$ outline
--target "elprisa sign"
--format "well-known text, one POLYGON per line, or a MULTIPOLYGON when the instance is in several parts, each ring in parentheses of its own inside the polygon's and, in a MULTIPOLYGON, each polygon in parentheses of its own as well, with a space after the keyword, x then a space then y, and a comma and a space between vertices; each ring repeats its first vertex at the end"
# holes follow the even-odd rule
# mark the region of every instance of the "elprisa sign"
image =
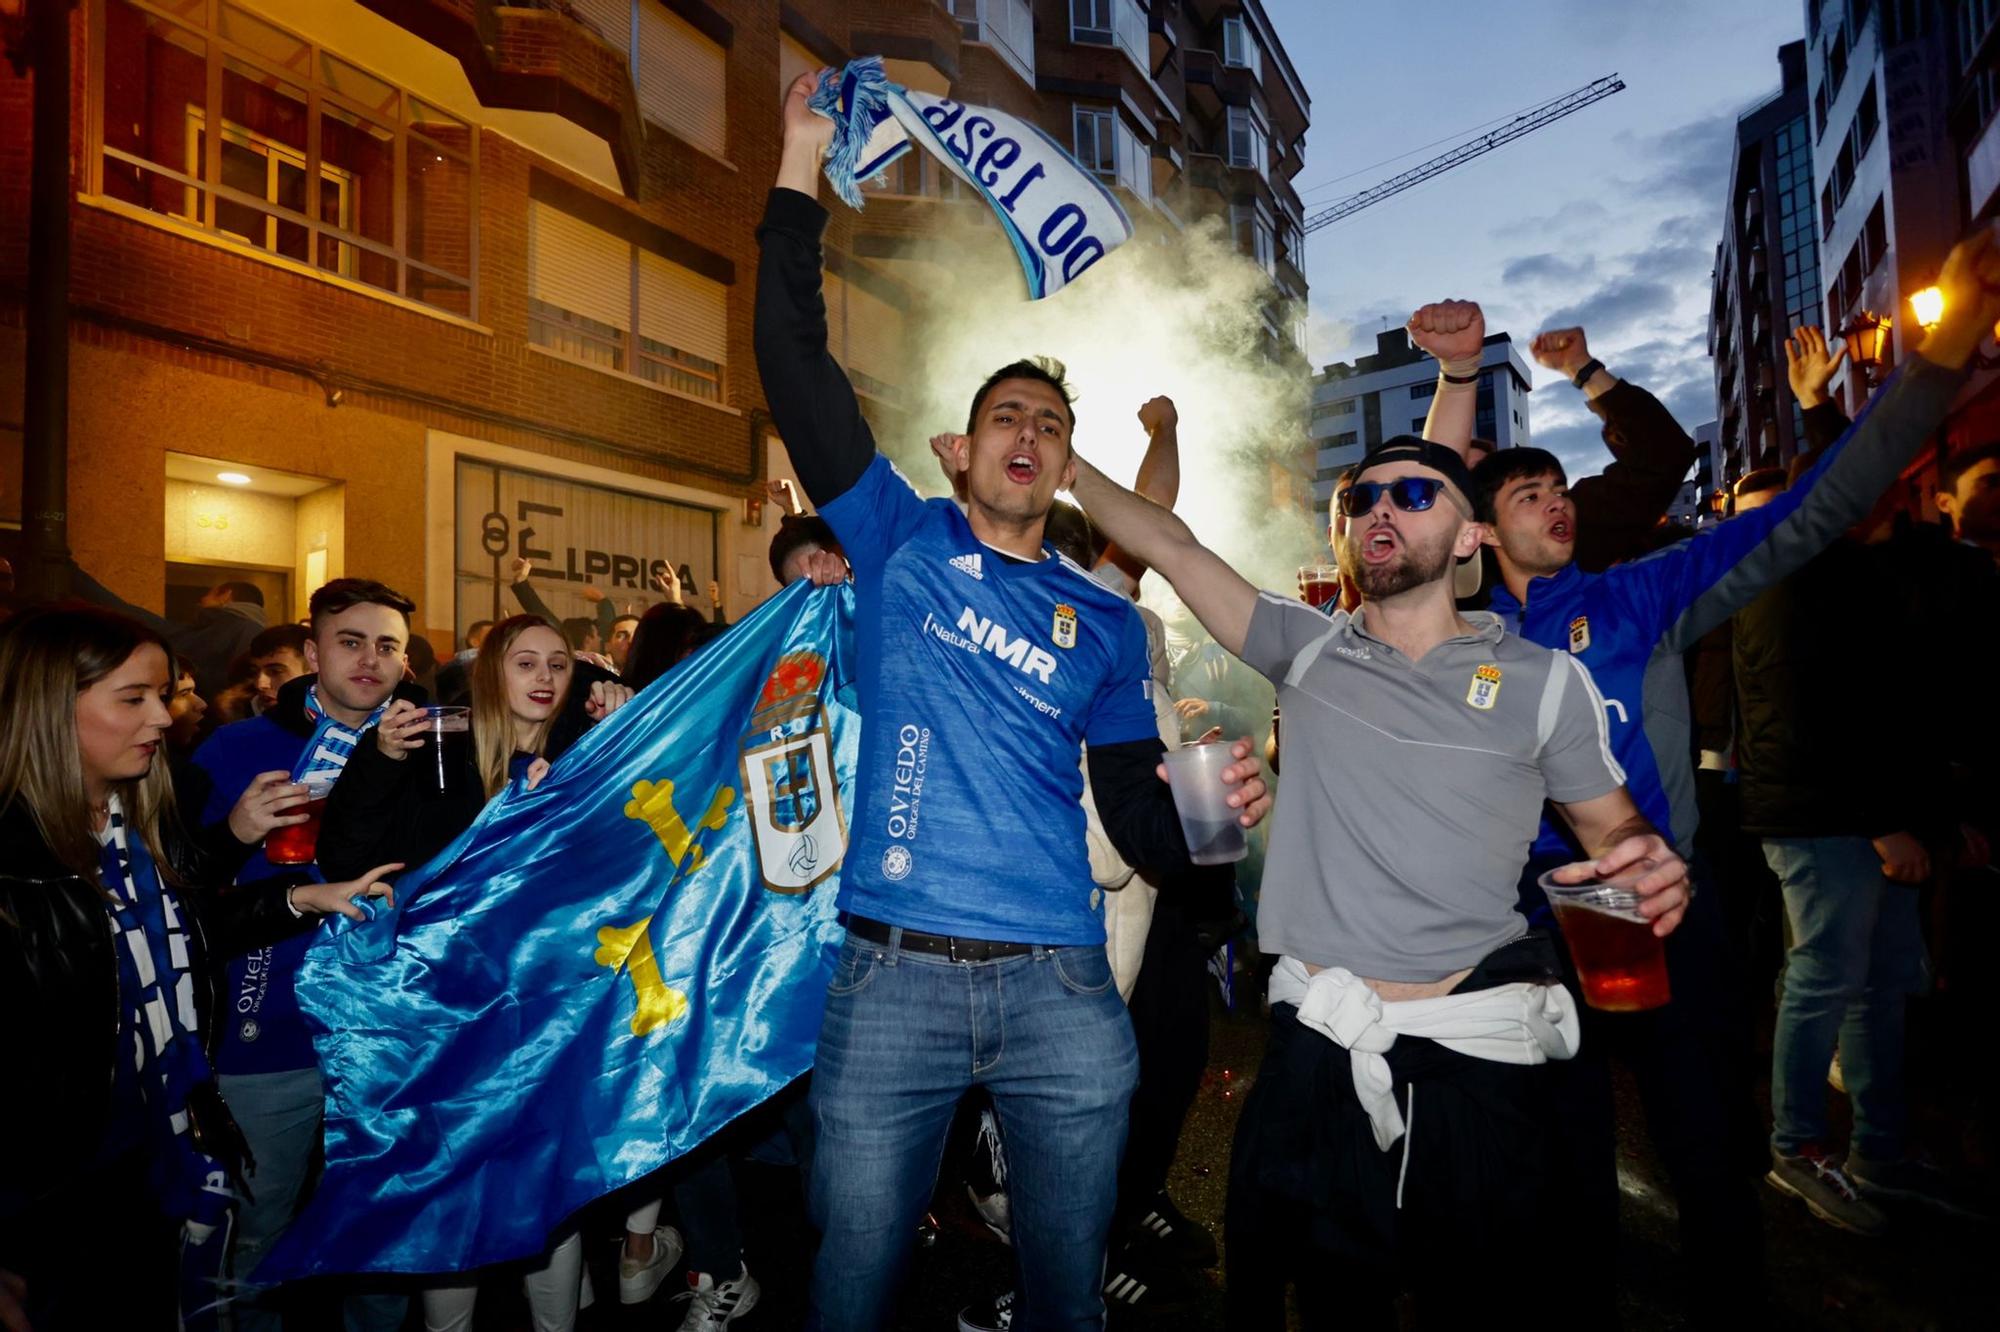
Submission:
MULTIPOLYGON (((520 557, 534 561, 537 577, 575 582, 589 582, 642 590, 650 587, 653 578, 670 566, 667 558, 560 543, 536 526, 537 521, 555 530, 567 511, 564 506, 519 499, 514 506, 513 520, 501 511, 489 511, 481 520, 481 549, 496 559, 520 557)), ((684 582, 692 582, 691 567, 684 561, 677 572, 684 582)))

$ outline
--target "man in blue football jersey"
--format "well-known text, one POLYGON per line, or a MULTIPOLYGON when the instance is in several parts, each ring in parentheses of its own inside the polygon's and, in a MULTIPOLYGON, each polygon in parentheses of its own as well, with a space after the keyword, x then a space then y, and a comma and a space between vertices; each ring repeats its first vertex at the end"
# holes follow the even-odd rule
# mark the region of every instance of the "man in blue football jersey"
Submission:
MULTIPOLYGON (((1944 418, 1970 371, 1968 364, 2000 313, 2000 245, 1984 228, 1950 252, 1938 281, 1947 294, 1946 316, 1876 391, 1850 427, 1794 486, 1757 508, 1651 556, 1588 574, 1574 563, 1574 507, 1560 461, 1540 450, 1517 448, 1495 454, 1476 468, 1477 500, 1503 577, 1490 604, 1523 637, 1584 662, 1604 690, 1610 741, 1640 809, 1688 855, 1698 826, 1684 652, 1863 519, 1944 418)), ((1741 1016, 1726 1007, 1719 916, 1713 895, 1703 897, 1666 951, 1674 1001, 1645 1025, 1594 1015, 1585 1021, 1611 1040, 1587 1034, 1584 1059, 1570 1067, 1561 1168, 1574 1201, 1565 1248, 1590 1257, 1577 1268, 1602 1316, 1610 1310, 1617 1200, 1611 1086, 1601 1058, 1619 1026, 1630 1032, 1649 1124, 1676 1185, 1693 1300, 1734 1308, 1753 1272, 1761 1219, 1734 1144, 1750 1099, 1723 1059, 1741 1016)), ((1771 1183, 1806 1199, 1816 1214, 1868 1226, 1872 1222, 1838 1162, 1815 1143, 1774 1139, 1771 1183)), ((1535 872, 1570 855, 1565 829, 1548 819, 1523 880, 1525 905, 1535 913, 1547 909, 1532 889, 1535 872)), ((1595 362, 1580 368, 1575 379, 1584 387, 1606 372, 1595 362)))
MULTIPOLYGON (((1143 625, 1132 605, 1046 546, 1043 526, 1057 490, 1071 479, 1073 411, 1057 365, 1015 362, 982 384, 954 458, 967 479, 967 508, 921 499, 876 447, 847 378, 827 351, 820 239, 828 218, 814 197, 832 125, 806 106, 815 78, 803 75, 787 93, 781 168, 761 226, 755 345, 763 387, 804 489, 841 542, 854 571, 863 738, 840 898, 849 933, 829 990, 812 1095, 817 1134, 809 1203, 822 1235, 811 1292, 817 1326, 866 1332, 885 1326, 917 1221, 930 1195, 955 1104, 972 1085, 991 1092, 1007 1144, 1022 1327, 1101 1327, 1101 1275, 1137 1061, 1128 1015, 1113 985, 1087 859, 1079 757, 1084 745, 1101 818, 1115 847, 1135 867, 1169 870, 1187 865, 1186 845, 1163 777, 1143 625)), ((1269 810, 1258 764, 1243 743, 1226 778, 1242 784, 1229 798, 1247 827, 1269 810)))

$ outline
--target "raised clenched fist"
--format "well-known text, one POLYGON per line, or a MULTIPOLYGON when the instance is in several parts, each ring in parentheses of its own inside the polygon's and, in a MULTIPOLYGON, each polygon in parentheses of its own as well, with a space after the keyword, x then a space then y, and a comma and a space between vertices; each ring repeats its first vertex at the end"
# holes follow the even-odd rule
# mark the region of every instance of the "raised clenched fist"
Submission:
POLYGON ((1170 397, 1163 395, 1150 399, 1138 409, 1138 421, 1150 437, 1161 428, 1176 426, 1178 419, 1177 408, 1170 397))
POLYGON ((1574 379, 1576 373, 1592 359, 1582 327, 1570 327, 1542 331, 1530 343, 1530 353, 1538 364, 1562 374, 1565 378, 1574 379))
POLYGON ((1485 336, 1485 323, 1482 309, 1476 302, 1453 299, 1424 305, 1412 314, 1406 326, 1415 345, 1444 363, 1476 361, 1481 354, 1485 336))

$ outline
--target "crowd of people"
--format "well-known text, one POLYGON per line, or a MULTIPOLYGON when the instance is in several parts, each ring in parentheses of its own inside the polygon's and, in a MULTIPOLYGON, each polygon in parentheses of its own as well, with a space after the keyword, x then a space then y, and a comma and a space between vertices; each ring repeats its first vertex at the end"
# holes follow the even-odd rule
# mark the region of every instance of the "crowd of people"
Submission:
MULTIPOLYGON (((1223 1265, 1231 1327, 1282 1328, 1289 1296, 1306 1326, 1396 1327, 1404 1299, 1425 1326, 1476 1317, 1559 1247, 1565 1274, 1537 1302, 1557 1326, 1614 1325, 1618 1193, 1611 1066, 1629 1065, 1676 1196, 1689 1306, 1712 1316, 1754 1305, 1763 1274, 1759 1177, 1832 1225, 1873 1236, 1906 1204, 1976 1216, 1985 1200, 1917 1149, 1906 1090, 1906 1005, 1939 971, 1979 984, 1948 920, 2000 830, 2000 747, 1977 688, 2000 648, 2000 442, 1949 457, 1931 526, 1901 512, 1895 482, 1938 427, 2000 311, 2000 245, 1983 231, 1955 248, 1940 277, 1947 315, 1850 421, 1825 394, 1839 356, 1813 328, 1794 332, 1789 372, 1814 448, 1788 471, 1756 470, 1732 487, 1729 518, 1691 539, 1662 523, 1696 447, 1657 400, 1592 357, 1584 329, 1549 330, 1531 348, 1602 417, 1611 463, 1573 488, 1553 454, 1473 439, 1483 316, 1470 301, 1424 306, 1409 326, 1440 372, 1424 434, 1390 438, 1337 480, 1328 519, 1339 590, 1324 606, 1255 588, 1173 516, 1182 470, 1172 400, 1139 409, 1149 447, 1129 490, 1078 455, 1074 396, 1057 363, 1014 361, 977 387, 964 428, 931 439, 952 495, 925 501, 883 455, 827 342, 817 176, 830 131, 802 77, 787 96, 781 169, 760 228, 755 353, 799 482, 774 483, 773 579, 853 586, 862 736, 839 899, 845 929, 810 1075, 627 1198, 617 1299, 641 1305, 682 1272, 682 1329, 722 1329, 758 1307, 761 1284, 745 1262, 731 1157, 755 1150, 797 1163, 818 1245, 809 1265, 812 1326, 861 1332, 890 1326, 908 1258, 937 1189, 958 1190, 1015 1255, 1016 1288, 976 1294, 960 1332, 1102 1326, 1109 1307, 1141 1312, 1165 1275, 1223 1265), (1269 1040, 1235 1137, 1222 1247, 1168 1196, 1167 1173, 1206 1065, 1211 959, 1231 937, 1255 937, 1269 1040), (1624 885, 1640 935, 1663 942, 1668 1001, 1641 1015, 1595 1007, 1555 900, 1598 881, 1624 885), (1224 745, 1225 820, 1269 832, 1258 893, 1192 847, 1162 759, 1200 743, 1224 745), (1174 660, 1168 627, 1135 597, 1148 570, 1170 585, 1207 644, 1174 660), (1755 1016, 1777 989, 1768 1131, 1752 1100, 1755 1016), (1855 724, 1860 707, 1922 690, 1949 725, 1855 724), (1270 732, 1217 683, 1228 662, 1276 690, 1270 732), (1844 1149, 1828 1114, 1830 1074, 1854 1110, 1844 1149)), ((185 623, 129 607, 77 569, 80 602, 13 604, 0 632, 0 996, 15 1093, 0 1098, 0 1328, 283 1327, 300 1293, 253 1276, 312 1188, 327 1091, 292 981, 322 919, 395 897, 397 872, 432 859, 513 783, 531 788, 579 737, 728 628, 713 584, 708 613, 684 604, 685 569, 662 572, 660 604, 554 617, 518 561, 510 587, 520 613, 472 623, 448 657, 411 632, 412 600, 359 576, 316 588, 304 624, 272 623, 255 583, 219 584, 185 623), (317 845, 296 857, 289 832, 311 822, 317 845)), ((348 1329, 470 1329, 483 1273, 324 1283, 348 1329)), ((582 1229, 571 1224, 519 1273, 537 1330, 569 1329, 592 1298, 582 1229)))

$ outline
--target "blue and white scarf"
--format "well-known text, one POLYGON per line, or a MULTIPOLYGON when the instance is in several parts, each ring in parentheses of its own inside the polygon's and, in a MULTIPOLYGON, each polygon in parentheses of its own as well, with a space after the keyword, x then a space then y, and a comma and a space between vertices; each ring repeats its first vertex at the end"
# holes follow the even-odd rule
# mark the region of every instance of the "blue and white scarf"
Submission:
POLYGON ((296 783, 314 774, 330 773, 336 776, 342 771, 364 732, 378 724, 387 709, 389 700, 378 706, 358 729, 348 727, 328 715, 320 705, 316 683, 308 687, 304 703, 305 712, 316 728, 292 771, 291 780, 296 783))
POLYGON ((1037 126, 1002 111, 974 106, 897 85, 887 80, 880 57, 870 56, 825 73, 809 104, 836 124, 824 171, 838 195, 853 208, 862 208, 861 185, 919 143, 987 201, 1001 222, 1021 262, 1031 299, 1049 297, 1134 234, 1123 207, 1101 181, 1037 126))
POLYGON ((120 958, 121 990, 132 1040, 128 1054, 147 1122, 153 1187, 164 1214, 185 1221, 181 1283, 182 1328, 212 1327, 224 1298, 217 1281, 228 1246, 230 1211, 234 1197, 226 1167, 195 1144, 189 1102, 195 1090, 214 1078, 200 1039, 189 926, 183 906, 161 879, 143 840, 130 837, 119 796, 112 794, 100 864, 120 958))

